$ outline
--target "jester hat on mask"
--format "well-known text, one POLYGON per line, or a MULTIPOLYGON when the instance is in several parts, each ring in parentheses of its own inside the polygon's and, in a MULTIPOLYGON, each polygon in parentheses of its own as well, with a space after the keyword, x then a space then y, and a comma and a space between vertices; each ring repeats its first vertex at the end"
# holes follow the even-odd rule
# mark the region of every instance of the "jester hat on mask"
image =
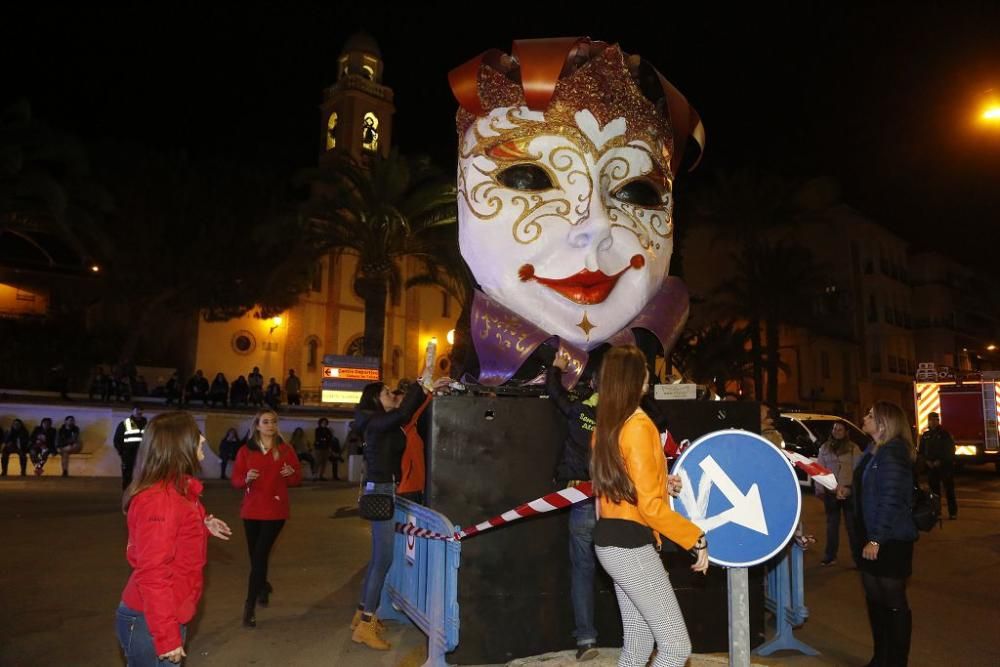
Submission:
POLYGON ((648 329, 668 351, 679 334, 687 315, 687 291, 677 278, 666 278, 673 246, 672 187, 689 136, 702 148, 705 135, 698 115, 681 94, 651 65, 615 46, 581 37, 514 41, 511 56, 494 49, 483 53, 449 73, 451 88, 460 105, 456 118, 459 137, 458 200, 461 252, 485 294, 476 293, 472 325, 482 384, 503 384, 538 345, 556 338, 560 351, 572 359, 565 380, 573 385, 585 366, 588 351, 604 343, 619 344, 634 342, 633 328, 648 329))

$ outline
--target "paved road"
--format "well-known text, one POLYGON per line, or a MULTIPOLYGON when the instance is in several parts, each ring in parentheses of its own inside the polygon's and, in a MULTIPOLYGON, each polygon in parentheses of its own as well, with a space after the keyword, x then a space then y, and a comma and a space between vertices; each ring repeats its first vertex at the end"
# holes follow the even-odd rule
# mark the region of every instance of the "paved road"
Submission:
MULTIPOLYGON (((208 482, 204 499, 209 510, 231 522, 235 532, 232 543, 210 542, 205 596, 188 642, 189 667, 254 665, 371 667, 421 664, 424 635, 411 628, 390 625, 391 652, 376 653, 351 643, 348 628, 368 553, 367 526, 348 510, 357 492, 351 486, 326 483, 293 490, 293 515, 275 549, 270 578, 276 590, 270 608, 259 611, 257 630, 243 630, 239 623, 248 565, 238 513, 239 494, 222 482, 208 482)), ((113 611, 129 571, 124 559, 125 529, 118 505, 117 481, 112 479, 0 478, 0 611, 0 667, 59 665, 117 667, 123 664, 113 632, 113 611)), ((991 467, 969 468, 959 474, 960 519, 921 537, 909 593, 916 618, 911 665, 1000 666, 1000 642, 996 640, 1000 614, 996 600, 1000 583, 1000 478, 991 467)), ((860 587, 843 545, 839 565, 823 569, 818 547, 806 553, 807 602, 812 616, 796 636, 824 652, 818 659, 789 654, 753 662, 768 665, 859 665, 869 659, 870 643, 860 587)), ((823 521, 820 503, 810 498, 805 504, 806 527, 822 540, 823 521)), ((464 523, 480 517, 455 517, 464 523)))

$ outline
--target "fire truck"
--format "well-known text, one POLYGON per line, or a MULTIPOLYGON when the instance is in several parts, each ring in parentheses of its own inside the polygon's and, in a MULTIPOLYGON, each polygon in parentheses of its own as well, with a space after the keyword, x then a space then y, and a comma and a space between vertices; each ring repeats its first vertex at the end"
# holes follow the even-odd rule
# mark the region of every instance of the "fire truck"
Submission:
POLYGON ((998 402, 1000 398, 1000 372, 960 372, 930 363, 919 363, 914 384, 914 396, 918 433, 923 433, 927 427, 927 415, 934 411, 940 415, 942 427, 950 433, 955 443, 956 463, 982 464, 991 462, 1000 473, 1000 432, 998 428, 998 402))

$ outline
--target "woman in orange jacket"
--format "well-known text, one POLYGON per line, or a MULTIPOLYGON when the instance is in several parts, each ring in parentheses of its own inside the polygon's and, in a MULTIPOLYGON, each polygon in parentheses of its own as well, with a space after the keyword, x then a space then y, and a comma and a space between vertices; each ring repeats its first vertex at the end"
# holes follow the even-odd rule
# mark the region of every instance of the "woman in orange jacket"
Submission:
POLYGON ((707 546, 703 531, 690 521, 670 509, 667 499, 667 475, 658 429, 638 405, 648 387, 649 376, 643 354, 636 346, 613 347, 604 357, 599 380, 601 390, 590 470, 595 494, 598 498, 598 519, 593 535, 597 558, 613 580, 624 627, 624 644, 619 665, 625 667, 646 665, 655 644, 658 651, 652 667, 682 667, 691 653, 691 645, 681 612, 667 574, 657 552, 662 535, 695 555, 694 572, 706 573, 708 567, 707 546))

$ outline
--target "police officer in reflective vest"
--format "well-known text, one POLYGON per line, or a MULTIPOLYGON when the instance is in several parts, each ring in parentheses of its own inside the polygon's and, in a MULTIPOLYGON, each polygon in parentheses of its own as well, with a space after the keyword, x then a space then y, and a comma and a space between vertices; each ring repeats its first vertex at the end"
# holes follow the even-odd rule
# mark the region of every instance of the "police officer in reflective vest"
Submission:
POLYGON ((121 458, 122 472, 122 488, 126 489, 132 481, 132 476, 138 450, 141 443, 147 421, 143 414, 141 406, 134 405, 131 414, 117 426, 114 438, 114 445, 116 450, 121 458))

